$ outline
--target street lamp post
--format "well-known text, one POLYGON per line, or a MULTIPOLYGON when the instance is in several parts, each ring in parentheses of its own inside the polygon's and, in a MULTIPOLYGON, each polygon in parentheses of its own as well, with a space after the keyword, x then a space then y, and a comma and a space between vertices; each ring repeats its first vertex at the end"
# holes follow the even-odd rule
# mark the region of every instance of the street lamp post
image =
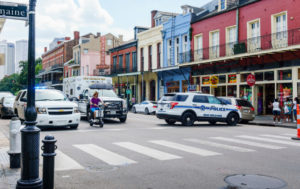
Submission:
POLYGON ((21 152, 22 156, 21 163, 21 179, 18 180, 16 188, 21 189, 29 188, 34 189, 42 189, 42 181, 39 177, 39 152, 40 134, 40 130, 35 126, 36 124, 37 113, 35 109, 35 88, 34 90, 35 82, 35 12, 36 0, 29 0, 29 13, 28 11, 29 19, 29 32, 28 55, 28 77, 27 100, 27 107, 25 113, 25 127, 21 131, 21 152))

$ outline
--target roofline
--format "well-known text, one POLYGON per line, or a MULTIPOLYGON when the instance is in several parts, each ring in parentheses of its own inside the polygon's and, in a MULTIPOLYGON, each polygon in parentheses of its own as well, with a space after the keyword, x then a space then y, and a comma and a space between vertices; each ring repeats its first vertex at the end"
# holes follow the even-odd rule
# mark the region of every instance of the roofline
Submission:
POLYGON ((134 41, 120 45, 120 46, 109 49, 109 51, 110 53, 122 50, 135 46, 137 46, 137 40, 134 40, 134 41))

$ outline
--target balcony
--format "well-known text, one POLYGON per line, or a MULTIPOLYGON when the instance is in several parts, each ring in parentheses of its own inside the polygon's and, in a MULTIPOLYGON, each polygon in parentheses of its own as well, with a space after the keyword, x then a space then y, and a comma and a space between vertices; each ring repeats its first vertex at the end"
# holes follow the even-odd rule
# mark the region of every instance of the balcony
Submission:
POLYGON ((234 59, 241 58, 249 56, 256 56, 273 53, 285 51, 291 51, 296 49, 300 49, 300 28, 296 29, 290 30, 289 31, 279 32, 253 38, 249 38, 245 40, 240 40, 237 44, 237 42, 228 43, 215 46, 182 53, 179 54, 179 63, 183 66, 191 65, 195 64, 208 63, 220 61, 225 61, 230 59, 234 59))
POLYGON ((132 69, 126 68, 122 68, 114 69, 114 67, 111 71, 112 76, 113 75, 118 74, 123 74, 128 73, 137 72, 137 67, 136 66, 134 67, 130 68, 132 69))

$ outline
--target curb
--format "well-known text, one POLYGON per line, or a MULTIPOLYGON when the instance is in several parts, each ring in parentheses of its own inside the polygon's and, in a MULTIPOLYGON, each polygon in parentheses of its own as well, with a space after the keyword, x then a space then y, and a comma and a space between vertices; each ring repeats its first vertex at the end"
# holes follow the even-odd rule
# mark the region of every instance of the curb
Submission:
POLYGON ((260 126, 275 127, 287 128, 291 129, 295 129, 297 128, 296 124, 295 126, 293 126, 281 124, 266 123, 264 123, 250 122, 247 124, 251 125, 260 126))

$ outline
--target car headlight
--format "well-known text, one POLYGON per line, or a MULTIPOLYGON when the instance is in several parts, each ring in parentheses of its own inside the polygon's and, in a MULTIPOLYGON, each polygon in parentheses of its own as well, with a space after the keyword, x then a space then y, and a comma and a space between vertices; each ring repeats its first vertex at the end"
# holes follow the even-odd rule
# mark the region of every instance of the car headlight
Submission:
POLYGON ((74 113, 79 113, 79 111, 78 107, 74 107, 74 113))
POLYGON ((37 114, 47 114, 47 109, 45 108, 38 107, 36 108, 37 114))

